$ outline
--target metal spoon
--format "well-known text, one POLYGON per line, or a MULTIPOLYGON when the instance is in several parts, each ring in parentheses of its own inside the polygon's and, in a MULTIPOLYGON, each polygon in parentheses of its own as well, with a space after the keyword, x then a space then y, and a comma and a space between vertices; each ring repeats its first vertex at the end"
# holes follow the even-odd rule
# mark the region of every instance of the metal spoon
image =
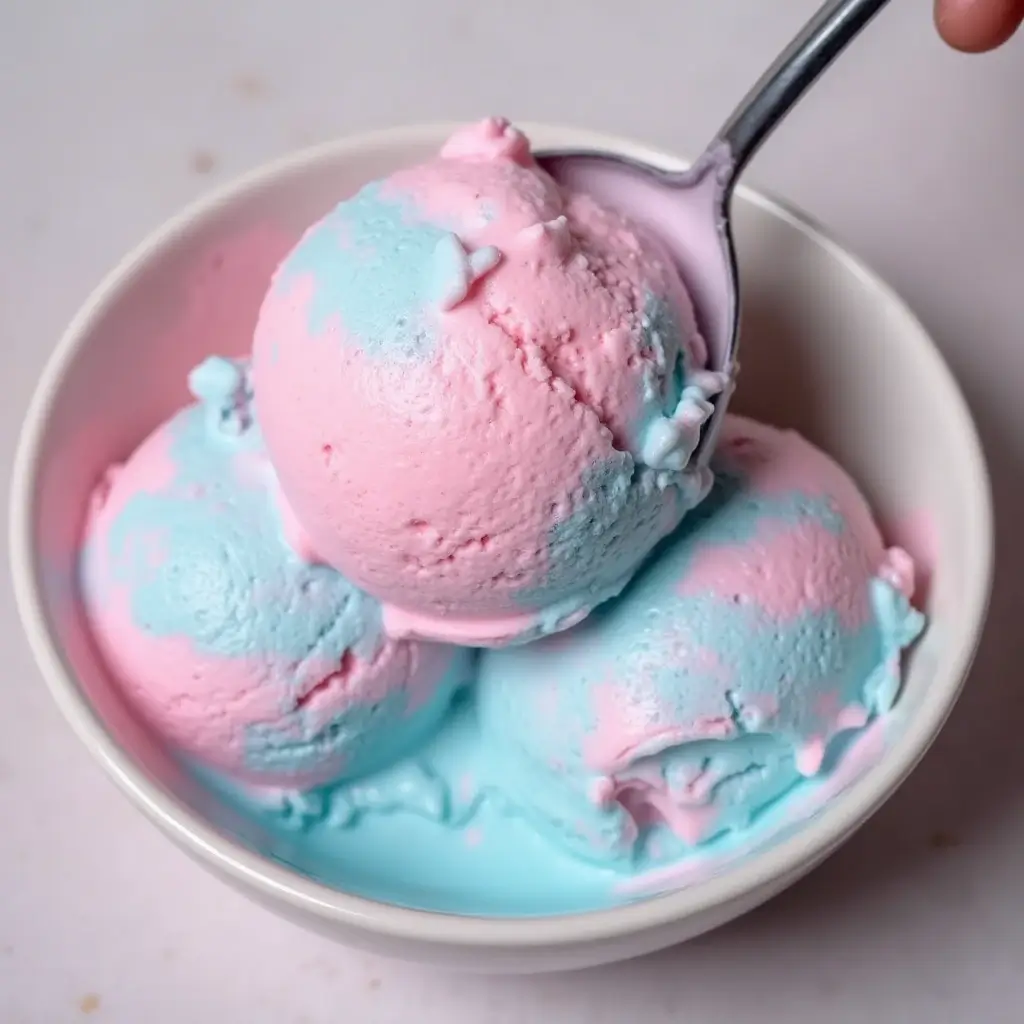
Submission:
POLYGON ((673 254, 694 301, 699 326, 709 350, 709 369, 721 372, 728 383, 713 401, 713 408, 690 460, 698 466, 709 458, 724 416, 736 365, 740 311, 738 274, 730 220, 732 193, 740 175, 763 142, 832 61, 889 0, 832 0, 824 4, 748 93, 694 165, 685 172, 667 171, 635 159, 598 151, 550 151, 539 154, 540 161, 561 184, 589 193, 657 233, 673 254))

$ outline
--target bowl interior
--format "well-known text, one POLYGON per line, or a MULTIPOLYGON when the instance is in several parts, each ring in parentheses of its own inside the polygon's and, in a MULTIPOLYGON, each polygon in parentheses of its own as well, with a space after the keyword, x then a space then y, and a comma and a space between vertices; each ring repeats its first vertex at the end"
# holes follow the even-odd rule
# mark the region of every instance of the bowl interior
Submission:
MULTIPOLYGON (((159 743, 128 714, 85 629, 75 599, 75 564, 83 515, 92 486, 108 463, 125 457, 146 433, 186 399, 187 370, 209 353, 246 353, 259 305, 272 268, 308 225, 364 182, 434 150, 444 131, 427 127, 324 148, 264 171, 203 205, 200 217, 188 212, 125 261, 74 322, 33 406, 37 432, 28 436, 24 517, 31 537, 29 589, 40 613, 34 642, 54 645, 68 677, 54 687, 71 720, 88 714, 129 758, 106 762, 115 773, 140 773, 221 833, 272 854, 271 841, 251 820, 239 817, 180 770, 159 743)), ((741 191, 734 212, 745 305, 740 380, 733 408, 781 425, 796 427, 835 456, 863 486, 889 539, 907 546, 920 561, 930 627, 909 660, 904 692, 888 726, 886 754, 863 782, 883 797, 916 761, 953 703, 979 632, 988 590, 990 530, 987 481, 972 425, 948 373, 916 321, 872 275, 796 217, 757 195, 741 191)), ((535 145, 609 145, 609 139, 534 126, 535 145)), ((822 852, 858 822, 848 815, 842 824, 820 826, 815 841, 822 852)), ((625 151, 671 164, 670 158, 618 143, 625 151)), ((866 816, 872 800, 862 794, 858 817, 866 816)), ((807 845, 790 856, 812 862, 807 845)))

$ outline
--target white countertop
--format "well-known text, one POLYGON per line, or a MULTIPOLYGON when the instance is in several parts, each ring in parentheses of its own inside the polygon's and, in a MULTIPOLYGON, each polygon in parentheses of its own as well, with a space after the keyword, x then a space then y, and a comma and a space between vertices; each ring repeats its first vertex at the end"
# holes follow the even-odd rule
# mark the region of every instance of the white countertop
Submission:
MULTIPOLYGON (((171 846, 114 790, 58 717, 22 640, 5 571, 0 603, 0 1022, 14 1024, 93 1020, 111 1024, 401 1022, 624 1022, 637 1013, 647 1024, 907 1022, 1019 1022, 1024 991, 1024 686, 1020 686, 1024 548, 1011 534, 1024 509, 1024 38, 994 56, 965 58, 944 49, 932 31, 927 3, 895 2, 805 102, 757 160, 749 179, 803 206, 876 266, 911 302, 943 347, 978 414, 994 472, 1000 528, 996 593, 989 631, 967 692, 935 749, 891 803, 823 868, 763 909, 705 938, 648 959, 582 974, 530 979, 465 978, 370 958, 300 931, 231 892, 171 846)), ((392 123, 503 112, 515 117, 581 123, 694 153, 817 0, 516 0, 515 4, 471 0, 218 0, 8 0, 0 35, 0 469, 6 477, 24 403, 62 327, 109 264, 185 201, 263 160, 310 141, 392 123)))

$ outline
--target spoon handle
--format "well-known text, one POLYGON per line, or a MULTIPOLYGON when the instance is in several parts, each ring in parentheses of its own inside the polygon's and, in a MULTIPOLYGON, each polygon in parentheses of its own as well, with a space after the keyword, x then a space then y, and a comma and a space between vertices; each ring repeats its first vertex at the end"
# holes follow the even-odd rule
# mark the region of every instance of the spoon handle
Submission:
POLYGON ((889 0, 831 0, 822 6, 754 86, 721 128, 715 141, 729 146, 732 164, 730 178, 734 181, 768 136, 839 53, 851 42, 889 0))

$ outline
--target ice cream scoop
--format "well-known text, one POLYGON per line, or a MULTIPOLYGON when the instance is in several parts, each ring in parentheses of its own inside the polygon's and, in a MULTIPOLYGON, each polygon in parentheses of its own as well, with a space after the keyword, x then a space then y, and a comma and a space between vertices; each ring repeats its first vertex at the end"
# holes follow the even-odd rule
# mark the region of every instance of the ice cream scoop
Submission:
MULTIPOLYGON (((708 347, 708 368, 732 379, 736 369, 740 300, 739 282, 730 219, 732 193, 741 173, 763 142, 832 61, 889 0, 834 0, 823 5, 745 97, 689 171, 672 171, 618 154, 574 150, 542 153, 537 157, 563 186, 589 194, 657 233, 678 265, 695 304, 698 324, 708 347)), ((695 458, 705 461, 710 457, 732 388, 726 387, 709 399, 714 409, 703 424, 695 458)))
POLYGON ((660 825, 689 847, 749 825, 755 815, 804 778, 828 769, 838 735, 860 728, 893 705, 900 683, 900 651, 919 634, 924 619, 909 603, 914 587, 914 564, 902 549, 885 548, 865 500, 842 468, 795 433, 729 416, 713 464, 717 478, 711 495, 659 549, 622 595, 573 630, 521 647, 486 652, 481 662, 476 706, 484 744, 496 761, 501 785, 514 801, 532 808, 555 841, 586 858, 628 865, 648 827, 660 825))
POLYGON ((364 187, 311 228, 278 268, 260 313, 252 354, 255 401, 272 462, 294 515, 299 548, 311 561, 322 560, 382 602, 388 634, 487 646, 523 641, 568 627, 620 590, 656 543, 706 494, 711 479, 706 467, 691 468, 689 460, 723 377, 704 371, 706 353, 686 287, 657 237, 585 194, 559 187, 533 160, 527 139, 504 119, 490 118, 454 133, 436 157, 364 187))
POLYGON ((468 679, 468 654, 451 647, 385 637, 378 604, 331 568, 302 562, 286 543, 288 524, 278 512, 276 481, 250 408, 251 395, 245 363, 212 357, 193 371, 189 382, 197 401, 157 428, 124 464, 111 468, 93 494, 80 565, 82 600, 98 644, 132 705, 180 750, 243 781, 302 788, 357 775, 388 765, 440 722, 456 689, 468 679))

